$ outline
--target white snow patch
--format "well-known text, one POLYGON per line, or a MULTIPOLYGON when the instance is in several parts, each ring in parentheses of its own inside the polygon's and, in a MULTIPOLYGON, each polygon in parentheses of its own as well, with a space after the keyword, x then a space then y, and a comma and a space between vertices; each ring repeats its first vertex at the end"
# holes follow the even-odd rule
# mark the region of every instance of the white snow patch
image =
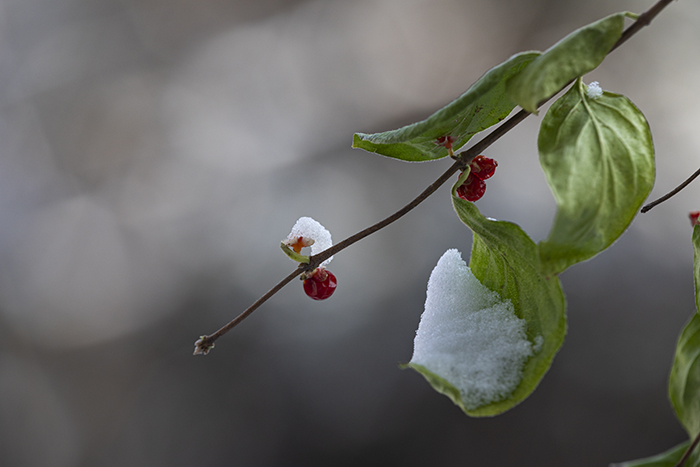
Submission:
POLYGON ((594 81, 587 85, 587 89, 586 94, 588 98, 593 99, 597 99, 603 95, 603 91, 599 84, 599 82, 595 81, 594 81))
POLYGON ((414 342, 414 353, 410 363, 421 365, 459 389, 464 406, 470 410, 507 398, 521 382, 523 367, 527 359, 542 347, 543 340, 542 335, 535 339, 535 350, 526 335, 527 323, 515 315, 511 300, 504 300, 495 292, 482 285, 473 274, 456 249, 450 249, 440 259, 430 276, 425 306, 414 342))
POLYGON ((532 349, 533 349, 533 353, 535 354, 539 353, 542 349, 544 343, 544 339, 542 335, 539 335, 535 337, 534 342, 532 349))
MULTIPOLYGON (((289 245, 295 243, 302 236, 304 240, 304 246, 311 246, 311 255, 315 255, 329 248, 333 245, 330 232, 320 223, 309 217, 300 217, 297 221, 284 242, 289 245)), ((320 264, 323 267, 327 266, 333 258, 332 256, 320 264)))

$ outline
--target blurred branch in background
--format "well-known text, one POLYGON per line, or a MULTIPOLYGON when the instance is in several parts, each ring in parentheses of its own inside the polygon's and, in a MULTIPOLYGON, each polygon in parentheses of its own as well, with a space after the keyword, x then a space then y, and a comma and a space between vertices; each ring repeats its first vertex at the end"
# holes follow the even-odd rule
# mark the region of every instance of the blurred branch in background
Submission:
POLYGON ((689 184, 699 176, 700 176, 700 168, 689 177, 685 181, 665 195, 649 203, 642 207, 641 212, 646 213, 654 207, 666 201, 674 196, 689 185, 689 184))

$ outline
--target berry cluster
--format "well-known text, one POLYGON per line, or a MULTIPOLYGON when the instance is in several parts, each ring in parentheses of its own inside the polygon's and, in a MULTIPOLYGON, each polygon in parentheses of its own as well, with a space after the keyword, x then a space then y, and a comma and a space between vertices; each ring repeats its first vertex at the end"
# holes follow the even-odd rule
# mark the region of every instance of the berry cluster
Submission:
POLYGON ((324 300, 330 297, 334 292, 337 286, 337 281, 335 276, 329 271, 322 267, 316 269, 303 280, 303 287, 306 294, 311 298, 315 300, 324 300))
POLYGON ((457 188, 457 195, 461 198, 471 202, 478 200, 484 195, 486 188, 485 180, 494 175, 498 163, 494 160, 480 155, 473 159, 470 165, 470 172, 466 180, 461 186, 457 188))

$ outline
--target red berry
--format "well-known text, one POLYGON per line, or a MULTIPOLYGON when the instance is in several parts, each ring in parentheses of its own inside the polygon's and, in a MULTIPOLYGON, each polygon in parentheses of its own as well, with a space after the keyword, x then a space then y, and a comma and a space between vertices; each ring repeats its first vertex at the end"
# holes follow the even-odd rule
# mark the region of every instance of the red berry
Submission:
POLYGON ((303 281, 303 287, 306 294, 311 298, 315 300, 324 300, 330 297, 334 292, 337 286, 337 281, 335 276, 329 271, 323 268, 318 268, 313 271, 312 275, 303 281))
POLYGON ((692 226, 699 225, 700 225, 700 220, 699 222, 700 215, 700 211, 696 211, 694 212, 690 212, 689 215, 690 220, 692 226))
POLYGON ((481 198, 484 194, 486 189, 486 185, 484 181, 470 173, 466 180, 456 191, 459 197, 468 201, 473 202, 481 198))
POLYGON ((489 158, 479 155, 474 158, 470 164, 471 174, 484 181, 494 175, 497 166, 497 162, 493 159, 489 158))
POLYGON ((455 138, 451 136, 447 135, 449 136, 441 136, 436 139, 435 144, 450 149, 452 148, 452 144, 455 140, 455 138))

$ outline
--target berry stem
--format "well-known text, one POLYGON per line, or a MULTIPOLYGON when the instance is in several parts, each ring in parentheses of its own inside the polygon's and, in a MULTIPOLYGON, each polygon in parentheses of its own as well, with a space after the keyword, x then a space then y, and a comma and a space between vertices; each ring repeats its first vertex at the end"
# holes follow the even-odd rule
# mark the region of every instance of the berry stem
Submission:
MULTIPOLYGON (((530 113, 524 110, 520 110, 467 150, 460 153, 454 154, 455 161, 443 174, 412 201, 395 213, 381 221, 357 233, 320 253, 309 258, 309 263, 299 265, 297 269, 281 281, 233 320, 211 335, 203 336, 197 343, 196 355, 198 350, 204 350, 200 353, 206 354, 216 340, 237 325, 294 278, 305 272, 309 272, 319 267, 322 262, 362 239, 380 230, 399 219, 419 205, 452 177, 453 174, 466 168, 476 156, 482 153, 490 146, 525 119, 530 113)), ((620 38, 612 48, 611 52, 651 22, 673 0, 660 0, 644 13, 629 27, 625 30, 620 38)), ((549 100, 547 99, 538 104, 538 108, 549 100)), ((562 89, 566 88, 572 82, 565 84, 562 89)), ((692 178, 700 174, 696 173, 692 178)))

